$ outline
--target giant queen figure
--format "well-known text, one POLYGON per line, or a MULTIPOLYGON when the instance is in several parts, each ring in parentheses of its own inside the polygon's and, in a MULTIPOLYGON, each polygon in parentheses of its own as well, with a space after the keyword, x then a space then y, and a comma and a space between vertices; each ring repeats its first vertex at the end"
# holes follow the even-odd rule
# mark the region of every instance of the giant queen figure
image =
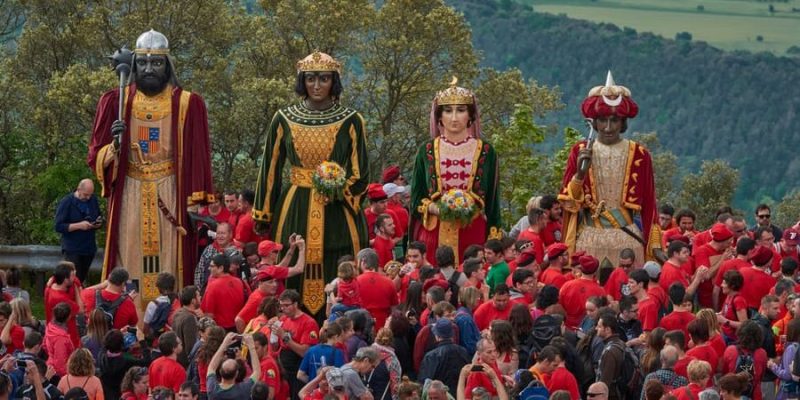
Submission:
POLYGON ((634 250, 638 260, 653 259, 660 254, 660 230, 658 224, 653 169, 650 153, 639 143, 620 137, 627 128, 627 120, 637 115, 638 107, 631 97, 630 89, 616 85, 609 70, 605 86, 592 87, 582 105, 582 114, 597 132, 596 141, 581 141, 572 148, 565 171, 559 196, 564 212, 564 241, 572 252, 583 250, 599 259, 604 264, 618 265, 619 252, 626 247, 634 250))
POLYGON ((327 54, 316 51, 297 63, 297 75, 295 91, 303 99, 299 103, 277 111, 270 126, 256 186, 255 204, 252 212, 253 218, 262 230, 268 224, 275 242, 288 243, 290 234, 297 233, 306 239, 306 264, 301 283, 290 279, 289 287, 300 287, 304 306, 313 314, 318 314, 325 306, 324 285, 336 277, 338 259, 344 255, 354 255, 361 249, 368 246, 366 222, 361 205, 369 180, 369 170, 363 117, 354 110, 340 105, 339 98, 343 90, 341 80, 341 63, 327 54), (331 167, 341 172, 341 189, 337 197, 320 189, 319 177, 331 167), (288 182, 283 181, 284 165, 289 162, 288 182))
POLYGON ((488 238, 501 238, 498 178, 498 161, 493 147, 480 138, 480 117, 477 99, 473 92, 465 88, 456 86, 457 81, 454 77, 449 88, 439 91, 433 100, 430 117, 430 139, 421 146, 416 157, 411 190, 411 233, 413 238, 426 244, 429 263, 434 263, 435 250, 440 246, 449 245, 456 253, 456 263, 461 262, 465 249, 472 244, 483 245, 488 238), (477 210, 469 221, 442 217, 442 198, 453 190, 458 190, 470 197, 477 210))
POLYGON ((206 107, 201 96, 180 88, 169 52, 168 39, 162 34, 151 29, 138 37, 133 55, 130 82, 124 89, 124 116, 118 116, 119 88, 102 94, 97 107, 87 161, 102 186, 102 195, 108 198, 108 226, 103 267, 103 278, 115 267, 120 266, 128 270, 132 279, 139 280, 143 304, 159 296, 154 282, 159 272, 170 272, 176 276, 179 286, 192 281, 193 268, 197 263, 197 237, 189 232, 187 208, 213 200, 213 194, 209 136, 206 107))

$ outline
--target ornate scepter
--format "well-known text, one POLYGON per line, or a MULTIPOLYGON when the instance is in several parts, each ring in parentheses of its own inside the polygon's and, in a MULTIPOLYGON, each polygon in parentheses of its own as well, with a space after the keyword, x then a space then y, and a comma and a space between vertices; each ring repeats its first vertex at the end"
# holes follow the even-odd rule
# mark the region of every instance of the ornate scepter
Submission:
MULTIPOLYGON (((591 150, 594 142, 596 138, 597 134, 596 130, 594 128, 594 118, 586 118, 585 121, 589 129, 587 136, 587 142, 586 149, 591 150)), ((580 169, 583 170, 587 167, 588 159, 582 159, 581 162, 580 169)))
MULTIPOLYGON (((124 116, 125 94, 124 89, 127 83, 129 75, 131 71, 132 58, 133 54, 126 46, 124 46, 108 57, 112 60, 112 65, 119 77, 119 92, 118 115, 118 120, 122 121, 124 116)), ((116 148, 119 148, 120 141, 119 138, 119 134, 114 135, 114 144, 116 148)))

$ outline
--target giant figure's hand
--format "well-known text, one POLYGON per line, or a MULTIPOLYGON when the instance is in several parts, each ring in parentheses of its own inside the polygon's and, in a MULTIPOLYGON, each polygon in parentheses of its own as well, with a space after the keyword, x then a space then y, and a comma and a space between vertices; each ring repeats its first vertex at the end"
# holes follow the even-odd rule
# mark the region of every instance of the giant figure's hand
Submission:
POLYGON ((260 221, 255 223, 254 230, 257 234, 262 235, 269 233, 270 229, 270 224, 264 221, 260 221))
POLYGON ((112 145, 115 152, 120 149, 120 137, 124 132, 126 128, 123 120, 115 120, 111 127, 111 132, 113 139, 112 145))
POLYGON ((590 149, 584 148, 579 151, 577 162, 578 169, 576 173, 576 178, 579 180, 583 180, 585 177, 588 170, 591 165, 592 157, 592 150, 590 149))

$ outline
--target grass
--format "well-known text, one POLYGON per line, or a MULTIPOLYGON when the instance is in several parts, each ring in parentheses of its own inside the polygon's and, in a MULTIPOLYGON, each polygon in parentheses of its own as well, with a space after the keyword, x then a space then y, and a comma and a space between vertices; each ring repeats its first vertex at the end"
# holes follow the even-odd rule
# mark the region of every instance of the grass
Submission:
POLYGON ((727 50, 767 51, 783 55, 789 47, 800 44, 800 12, 791 12, 792 8, 800 9, 800 0, 790 0, 786 3, 771 3, 743 0, 643 0, 517 0, 534 6, 534 11, 555 14, 565 14, 571 18, 610 23, 623 27, 629 27, 642 32, 650 32, 673 39, 678 32, 690 32, 695 40, 703 40, 716 47, 727 50), (769 3, 775 7, 776 12, 772 14, 768 11, 769 3), (697 5, 703 5, 704 11, 698 11, 697 5), (762 36, 764 41, 758 41, 757 36, 762 36))

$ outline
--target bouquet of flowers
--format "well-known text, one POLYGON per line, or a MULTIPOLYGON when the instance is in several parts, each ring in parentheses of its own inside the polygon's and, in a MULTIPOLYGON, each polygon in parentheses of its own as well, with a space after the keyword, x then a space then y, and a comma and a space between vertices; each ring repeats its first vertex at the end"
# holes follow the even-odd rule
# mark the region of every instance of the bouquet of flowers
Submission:
POLYGON ((469 193, 460 189, 450 189, 442 195, 438 202, 439 212, 439 218, 445 221, 457 221, 463 226, 469 225, 479 211, 475 201, 469 193))
POLYGON ((314 189, 329 200, 343 200, 343 189, 346 182, 346 175, 345 171, 340 165, 335 162, 327 161, 323 161, 316 169, 312 179, 314 189))

